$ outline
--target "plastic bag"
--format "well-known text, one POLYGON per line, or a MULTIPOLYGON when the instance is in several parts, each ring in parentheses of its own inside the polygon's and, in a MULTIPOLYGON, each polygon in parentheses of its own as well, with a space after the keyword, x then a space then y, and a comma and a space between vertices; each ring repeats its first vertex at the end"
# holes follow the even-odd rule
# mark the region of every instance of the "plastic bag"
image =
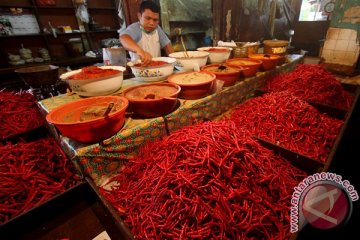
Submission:
POLYGON ((76 15, 82 22, 89 23, 89 14, 85 5, 81 5, 77 8, 76 15))
POLYGON ((103 57, 104 65, 122 66, 126 66, 126 52, 124 48, 120 47, 114 47, 112 48, 103 48, 103 57))

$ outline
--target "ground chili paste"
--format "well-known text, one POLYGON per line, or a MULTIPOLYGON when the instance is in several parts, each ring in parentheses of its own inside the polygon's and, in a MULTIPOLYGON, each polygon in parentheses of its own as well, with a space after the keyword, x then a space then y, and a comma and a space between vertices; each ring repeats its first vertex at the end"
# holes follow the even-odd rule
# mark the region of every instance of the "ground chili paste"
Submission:
POLYGON ((99 78, 117 74, 121 72, 121 71, 113 69, 103 69, 99 67, 95 66, 88 66, 90 67, 85 67, 80 70, 82 71, 69 77, 68 79, 85 80, 99 78))
POLYGON ((146 66, 141 63, 136 64, 135 66, 138 67, 151 67, 160 66, 168 64, 168 62, 162 61, 151 61, 148 66, 147 64, 146 66))

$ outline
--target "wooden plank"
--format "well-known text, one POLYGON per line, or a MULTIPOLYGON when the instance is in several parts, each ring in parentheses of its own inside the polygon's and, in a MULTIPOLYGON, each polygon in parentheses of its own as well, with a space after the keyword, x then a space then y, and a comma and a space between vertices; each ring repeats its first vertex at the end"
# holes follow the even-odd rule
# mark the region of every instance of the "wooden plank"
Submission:
POLYGON ((311 174, 322 171, 323 167, 324 167, 324 163, 306 156, 290 150, 281 146, 275 144, 258 137, 254 137, 259 143, 265 147, 278 153, 283 157, 289 161, 295 166, 302 170, 303 170, 309 174, 311 174))
POLYGON ((212 6, 213 24, 213 41, 215 45, 219 39, 220 40, 223 39, 221 33, 222 26, 223 6, 223 1, 221 0, 212 0, 212 6))

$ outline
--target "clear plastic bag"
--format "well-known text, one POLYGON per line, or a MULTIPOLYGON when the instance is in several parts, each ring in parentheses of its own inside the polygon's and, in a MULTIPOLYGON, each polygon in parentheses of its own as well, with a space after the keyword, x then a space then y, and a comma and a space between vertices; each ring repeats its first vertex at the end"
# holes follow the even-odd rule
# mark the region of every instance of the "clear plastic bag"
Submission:
POLYGON ((89 14, 87 9, 85 5, 81 5, 77 8, 76 15, 82 22, 89 23, 89 14))

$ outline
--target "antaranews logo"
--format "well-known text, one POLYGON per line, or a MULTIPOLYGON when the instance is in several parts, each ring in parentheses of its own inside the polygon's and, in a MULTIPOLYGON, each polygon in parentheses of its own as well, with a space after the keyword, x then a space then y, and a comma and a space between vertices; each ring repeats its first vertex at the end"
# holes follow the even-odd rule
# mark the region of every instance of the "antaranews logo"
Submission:
POLYGON ((299 231, 309 222, 314 227, 321 229, 330 229, 345 223, 351 216, 352 210, 352 202, 359 199, 358 193, 348 180, 342 180, 342 176, 331 172, 324 172, 320 173, 316 173, 306 178, 295 187, 292 196, 290 214, 290 231, 293 233, 299 231))

